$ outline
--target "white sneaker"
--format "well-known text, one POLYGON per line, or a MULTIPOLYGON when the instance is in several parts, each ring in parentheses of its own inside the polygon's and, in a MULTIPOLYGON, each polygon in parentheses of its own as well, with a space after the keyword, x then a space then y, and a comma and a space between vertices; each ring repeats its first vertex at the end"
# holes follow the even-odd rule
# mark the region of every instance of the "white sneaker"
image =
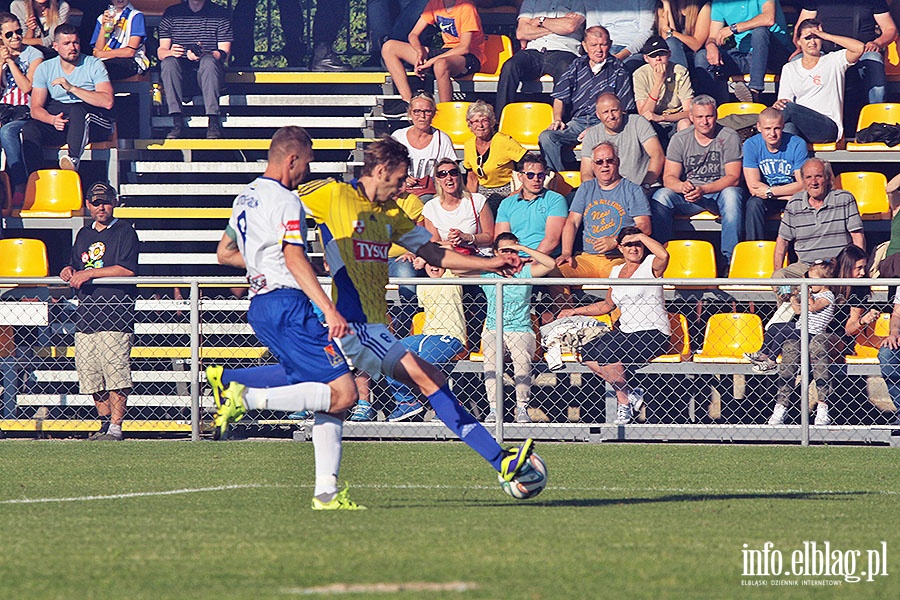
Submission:
POLYGON ((617 404, 617 411, 616 418, 613 423, 617 425, 622 425, 629 424, 632 419, 632 406, 629 402, 628 404, 617 404))
POLYGON ((60 168, 64 170, 77 171, 79 164, 79 159, 65 155, 60 158, 59 163, 60 168))
POLYGON ((486 423, 496 423, 496 419, 497 420, 495 411, 492 407, 489 412, 486 417, 485 417, 483 422, 486 423))
POLYGON ((526 406, 518 406, 516 410, 515 421, 517 423, 531 423, 533 422, 529 414, 526 406))
POLYGON ((786 407, 780 404, 776 404, 773 411, 772 415, 767 423, 770 425, 783 425, 786 413, 786 407))
POLYGON ((819 426, 826 426, 830 424, 830 420, 828 406, 827 404, 820 402, 817 405, 815 418, 814 425, 819 426))
POLYGON ((628 394, 629 405, 631 408, 631 417, 636 418, 640 413, 645 403, 644 396, 645 391, 641 388, 633 388, 628 394))

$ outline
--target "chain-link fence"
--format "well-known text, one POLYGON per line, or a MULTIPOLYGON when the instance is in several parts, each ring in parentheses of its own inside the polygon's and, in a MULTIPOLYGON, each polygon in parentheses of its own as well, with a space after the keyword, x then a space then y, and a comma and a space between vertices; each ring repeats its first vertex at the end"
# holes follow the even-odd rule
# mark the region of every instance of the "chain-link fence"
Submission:
MULTIPOLYGON (((609 288, 610 280, 559 280, 444 277, 396 280, 415 287, 415 299, 388 286, 391 326, 404 345, 440 368, 460 402, 502 439, 534 438, 570 440, 657 440, 821 442, 889 442, 898 417, 889 389, 900 390, 900 354, 879 348, 889 333, 891 303, 883 286, 866 298, 845 302, 838 296, 828 310, 800 299, 822 294, 808 280, 686 280, 632 281, 609 288), (794 298, 777 299, 770 284, 794 286, 794 298)), ((213 364, 235 369, 276 363, 245 320, 248 305, 236 278, 181 280, 134 277, 139 296, 128 306, 107 306, 106 311, 134 311, 133 338, 103 337, 77 342, 76 303, 58 279, 0 280, 0 373, 2 377, 2 431, 22 435, 86 435, 99 428, 92 377, 128 395, 123 429, 126 436, 192 434, 195 438, 207 431, 215 408, 202 369, 213 364), (130 363, 116 367, 116 354, 130 340, 130 363), (175 299, 175 286, 191 290, 188 299, 175 299)), ((387 379, 359 383, 363 402, 349 415, 344 436, 362 438, 441 439, 453 436, 436 418, 419 392, 387 379)), ((235 426, 236 435, 308 435, 309 424, 304 415, 253 410, 235 426)), ((836 289, 847 281, 815 280, 836 289)), ((885 280, 854 280, 861 284, 884 285, 885 280)))

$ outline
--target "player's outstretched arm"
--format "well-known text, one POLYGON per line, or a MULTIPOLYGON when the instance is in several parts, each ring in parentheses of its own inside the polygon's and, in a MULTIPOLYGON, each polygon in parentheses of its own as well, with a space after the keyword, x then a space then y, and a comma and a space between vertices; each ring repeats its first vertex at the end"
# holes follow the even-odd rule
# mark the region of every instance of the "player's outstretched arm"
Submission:
POLYGON ((329 329, 329 339, 343 337, 350 333, 349 324, 337 310, 335 306, 329 297, 319 284, 316 274, 306 255, 305 250, 302 246, 295 244, 283 244, 283 252, 286 266, 294 277, 301 289, 307 296, 324 314, 326 324, 329 329))
POLYGON ((494 272, 506 276, 511 276, 520 271, 522 267, 522 262, 520 257, 514 254, 501 254, 490 258, 486 258, 473 255, 465 255, 443 248, 432 242, 428 242, 419 248, 415 254, 424 259, 427 263, 449 269, 457 273, 479 272, 494 272))

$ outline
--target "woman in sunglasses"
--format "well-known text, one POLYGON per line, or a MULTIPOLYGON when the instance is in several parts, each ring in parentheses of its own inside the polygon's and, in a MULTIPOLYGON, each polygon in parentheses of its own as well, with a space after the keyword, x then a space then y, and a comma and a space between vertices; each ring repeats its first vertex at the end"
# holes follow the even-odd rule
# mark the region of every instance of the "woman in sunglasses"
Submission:
POLYGON ((467 171, 466 188, 473 193, 477 192, 484 195, 494 216, 501 201, 512 194, 512 176, 515 165, 528 151, 510 135, 494 131, 497 122, 493 107, 479 99, 469 106, 466 115, 468 126, 473 136, 465 141, 463 166, 467 171))
MULTIPOLYGON (((644 404, 643 389, 631 387, 626 378, 626 367, 642 364, 664 353, 669 346, 671 331, 669 319, 666 309, 662 286, 642 286, 612 285, 604 300, 590 305, 561 311, 558 318, 576 315, 597 316, 611 313, 617 307, 621 313, 614 330, 585 344, 582 350, 583 364, 613 386, 617 399, 617 414, 614 423, 618 425, 629 424, 644 404)), ((636 227, 627 227, 620 230, 616 240, 626 263, 612 268, 610 279, 660 279, 668 265, 669 255, 663 246, 636 227)))
POLYGON ((455 159, 456 155, 452 142, 447 134, 433 127, 432 123, 437 110, 436 104, 432 96, 421 90, 409 103, 408 117, 413 126, 395 131, 391 136, 408 148, 410 159, 409 175, 406 181, 406 190, 418 196, 426 204, 435 194, 435 183, 431 176, 435 163, 444 158, 455 159))
POLYGON ((434 169, 437 192, 433 200, 426 203, 423 209, 424 225, 432 234, 432 240, 440 244, 466 254, 479 253, 489 255, 494 233, 494 219, 483 195, 479 193, 472 193, 464 187, 458 166, 454 159, 444 158, 439 160, 434 169))
POLYGON ((22 27, 18 19, 12 13, 2 12, 0 16, 0 52, 2 91, 0 102, 0 144, 7 157, 7 168, 13 193, 12 208, 21 208, 23 204, 28 174, 25 166, 22 148, 21 131, 30 115, 29 107, 30 95, 36 67, 43 61, 43 54, 35 48, 24 44, 22 27))

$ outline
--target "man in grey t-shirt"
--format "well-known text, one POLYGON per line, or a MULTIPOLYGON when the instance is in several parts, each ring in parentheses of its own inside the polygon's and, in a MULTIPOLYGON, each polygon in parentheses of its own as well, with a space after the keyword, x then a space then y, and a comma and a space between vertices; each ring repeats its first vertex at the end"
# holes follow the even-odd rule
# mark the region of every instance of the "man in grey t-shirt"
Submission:
POLYGON ((727 261, 722 265, 722 271, 727 268, 742 229, 744 192, 739 186, 742 166, 742 153, 739 135, 733 130, 716 124, 716 101, 705 94, 694 98, 690 112, 690 118, 693 126, 674 135, 668 147, 663 178, 663 187, 654 194, 651 202, 653 237, 664 244, 671 239, 674 214, 694 215, 706 211, 719 215, 722 223, 721 251, 727 261))
POLYGON ((621 102, 615 94, 603 93, 597 98, 596 111, 600 123, 587 129, 582 140, 580 168, 582 181, 586 181, 594 178, 594 171, 592 167, 593 149, 602 142, 611 142, 615 145, 621 166, 619 170, 622 177, 647 189, 658 182, 665 162, 665 157, 661 144, 653 127, 643 116, 626 114, 622 111, 621 102))

